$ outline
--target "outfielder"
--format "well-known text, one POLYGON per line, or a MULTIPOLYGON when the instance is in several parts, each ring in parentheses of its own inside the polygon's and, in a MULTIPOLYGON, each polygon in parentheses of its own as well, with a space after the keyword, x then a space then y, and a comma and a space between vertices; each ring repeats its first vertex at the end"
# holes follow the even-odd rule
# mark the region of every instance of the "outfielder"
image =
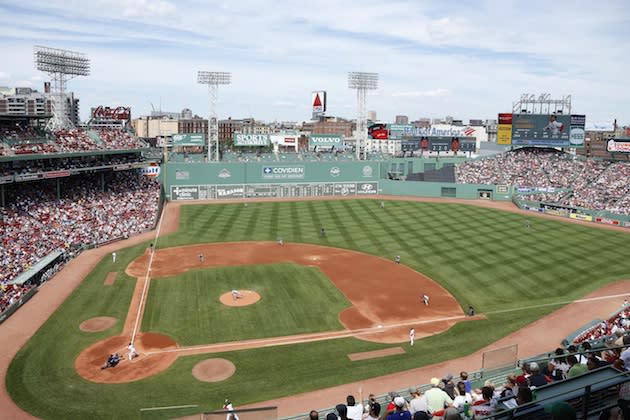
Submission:
POLYGON ((116 252, 112 252, 112 262, 114 263, 116 262, 117 254, 116 252))

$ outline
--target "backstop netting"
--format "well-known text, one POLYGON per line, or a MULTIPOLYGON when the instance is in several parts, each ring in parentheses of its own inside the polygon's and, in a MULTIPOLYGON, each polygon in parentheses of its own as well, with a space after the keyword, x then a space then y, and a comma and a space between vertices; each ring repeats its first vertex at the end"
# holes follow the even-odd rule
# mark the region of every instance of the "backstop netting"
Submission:
POLYGON ((518 353, 518 344, 513 345, 498 349, 484 352, 482 356, 482 371, 489 371, 516 366, 518 359, 517 357, 518 353))

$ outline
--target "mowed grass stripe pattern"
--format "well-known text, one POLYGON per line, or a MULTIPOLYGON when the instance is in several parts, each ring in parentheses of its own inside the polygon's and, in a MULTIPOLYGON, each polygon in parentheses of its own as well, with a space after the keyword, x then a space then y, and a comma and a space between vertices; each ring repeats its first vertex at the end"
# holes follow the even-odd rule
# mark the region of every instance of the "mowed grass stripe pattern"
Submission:
POLYGON ((630 277, 630 261, 621 257, 622 250, 628 247, 630 236, 622 232, 614 232, 483 208, 458 204, 387 201, 384 209, 380 209, 380 201, 358 200, 354 201, 322 201, 259 203, 200 206, 185 206, 181 207, 182 232, 159 241, 161 247, 180 245, 193 241, 197 243, 248 240, 276 240, 280 235, 286 241, 297 241, 353 249, 389 258, 400 255, 403 263, 430 276, 449 290, 464 307, 471 303, 480 311, 500 310, 519 304, 547 303, 578 297, 608 282, 630 277), (319 230, 323 226, 326 231, 326 237, 320 237, 319 230), (525 228, 525 219, 530 219, 531 227, 525 228), (207 220, 214 220, 209 230, 207 220))
POLYGON ((142 331, 159 331, 172 337, 181 345, 196 345, 315 332, 338 330, 343 328, 338 319, 338 314, 351 304, 317 267, 306 267, 288 263, 251 266, 240 266, 193 270, 172 278, 152 280, 142 327, 142 331), (260 301, 252 305, 241 307, 224 306, 218 299, 222 293, 229 293, 232 289, 256 291, 262 297, 260 301))
MULTIPOLYGON (((480 311, 508 309, 512 312, 489 314, 488 319, 458 324, 445 333, 419 340, 413 348, 400 355, 351 363, 346 354, 381 349, 391 346, 349 338, 345 339, 179 358, 173 367, 156 376, 134 383, 111 385, 89 383, 74 372, 74 361, 81 350, 105 337, 120 333, 130 302, 135 282, 124 274, 125 265, 144 252, 149 243, 119 251, 119 264, 113 265, 108 255, 100 263, 18 354, 9 367, 6 384, 11 396, 21 407, 41 418, 139 418, 139 408, 197 403, 204 411, 217 410, 228 396, 243 405, 392 373, 466 355, 520 328, 554 310, 556 306, 521 310, 530 305, 571 300, 614 280, 630 278, 630 260, 624 255, 630 244, 630 235, 531 217, 531 229, 524 228, 525 216, 458 204, 448 204, 387 201, 384 209, 380 209, 379 201, 277 202, 276 217, 271 204, 263 203, 182 206, 180 232, 157 241, 158 247, 210 242, 253 240, 274 240, 280 235, 287 240, 349 248, 353 242, 359 251, 391 258, 400 253, 403 263, 434 278, 451 291, 463 305, 471 302, 480 311), (238 366, 235 375, 219 383, 202 383, 193 378, 191 370, 195 363, 209 357, 224 357, 238 366), (114 316, 121 322, 105 332, 89 334, 78 331, 79 322, 94 316, 114 316), (103 280, 109 271, 118 271, 117 283, 107 288, 103 287, 103 280), (319 236, 321 223, 327 229, 326 239, 319 236), (342 237, 340 224, 350 238, 342 237)), ((309 300, 303 306, 328 308, 328 303, 309 300)), ((169 299, 159 310, 187 303, 169 299)), ((208 317, 190 326, 202 330, 208 317)), ((193 282, 195 288, 205 288, 205 281, 193 282)), ((158 279, 151 286, 170 281, 158 279)), ((221 324, 209 328, 222 331, 221 324)))

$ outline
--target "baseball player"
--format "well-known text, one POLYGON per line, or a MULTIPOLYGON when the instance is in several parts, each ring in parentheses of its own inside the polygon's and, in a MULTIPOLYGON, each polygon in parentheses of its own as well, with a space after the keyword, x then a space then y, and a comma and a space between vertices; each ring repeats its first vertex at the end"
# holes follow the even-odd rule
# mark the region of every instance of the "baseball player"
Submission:
POLYGON ((128 360, 131 361, 134 357, 138 357, 139 356, 132 342, 130 342, 127 348, 128 350, 128 360))
POLYGON ((234 288, 231 292, 234 301, 235 300, 241 298, 243 298, 243 294, 239 291, 235 289, 234 288))
POLYGON ((396 255, 395 259, 395 263, 398 264, 400 264, 401 259, 400 255, 396 255))
POLYGON ((415 330, 412 326, 409 331, 409 335, 410 345, 413 346, 414 344, 415 334, 415 330))
POLYGON ((429 306, 429 296, 425 294, 423 294, 422 299, 423 302, 425 306, 429 306))
POLYGON ((116 252, 112 252, 112 262, 114 263, 116 262, 117 254, 116 252))
POLYGON ((238 416, 234 411, 233 405, 229 399, 226 399, 223 406, 223 409, 227 410, 228 412, 226 416, 226 420, 239 420, 238 416))
POLYGON ((203 253, 200 253, 198 257, 199 258, 199 262, 202 263, 205 261, 205 258, 203 253))
POLYGON ((383 208, 385 207, 385 205, 384 201, 380 201, 380 208, 384 209, 383 208))
POLYGON ((324 227, 321 227, 320 231, 320 235, 321 237, 325 237, 326 236, 324 227))
POLYGON ((277 239, 277 243, 282 246, 283 244, 283 239, 284 238, 280 237, 277 239))

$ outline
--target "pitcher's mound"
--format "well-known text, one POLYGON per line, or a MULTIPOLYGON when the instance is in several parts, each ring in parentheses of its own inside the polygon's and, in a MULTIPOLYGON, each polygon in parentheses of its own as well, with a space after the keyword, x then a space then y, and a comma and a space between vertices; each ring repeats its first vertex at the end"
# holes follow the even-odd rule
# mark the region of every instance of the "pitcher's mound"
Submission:
POLYGON ((233 363, 228 360, 220 358, 213 358, 204 360, 198 363, 193 367, 192 372, 193 376, 198 380, 204 382, 217 382, 222 381, 232 376, 236 369, 233 363))
POLYGON ((240 297, 236 298, 233 296, 232 292, 228 292, 221 295, 220 298, 220 302, 228 306, 245 306, 250 305, 260 300, 260 295, 254 291, 246 290, 239 290, 240 294, 240 297))
POLYGON ((96 317, 83 321, 79 326, 80 330, 86 332, 98 332, 106 330, 116 324, 117 319, 112 317, 96 317))

